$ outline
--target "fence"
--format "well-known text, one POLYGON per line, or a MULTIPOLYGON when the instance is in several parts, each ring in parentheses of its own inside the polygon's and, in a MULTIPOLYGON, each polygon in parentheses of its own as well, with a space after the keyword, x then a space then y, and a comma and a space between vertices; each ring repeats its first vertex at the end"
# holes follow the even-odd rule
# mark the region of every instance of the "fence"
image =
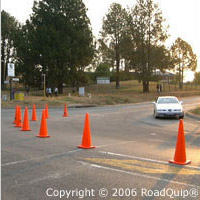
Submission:
MULTIPOLYGON (((115 82, 111 82, 110 84, 103 85, 92 84, 94 85, 88 85, 84 86, 85 88, 85 94, 94 94, 96 95, 118 93, 122 92, 123 93, 138 93, 143 92, 143 88, 142 84, 135 80, 132 80, 128 81, 121 81, 120 84, 120 89, 116 90, 115 87, 115 82)), ((163 92, 167 92, 186 91, 194 91, 199 90, 200 92, 200 85, 189 83, 187 83, 183 84, 183 88, 181 91, 178 84, 174 84, 162 83, 163 92)), ((78 95, 78 91, 77 88, 73 87, 64 87, 63 90, 63 95, 67 95, 67 97, 69 93, 73 95, 78 95)), ((44 90, 39 90, 36 88, 31 88, 28 94, 28 95, 39 96, 43 96, 44 94, 44 90)), ((157 83, 155 82, 150 82, 149 88, 150 92, 157 92, 157 83)), ((1 92, 2 99, 4 94, 5 95, 7 95, 7 99, 9 99, 9 90, 5 90, 1 92)), ((21 92, 25 94, 26 97, 27 93, 24 88, 19 88, 18 87, 17 92, 21 92)), ((20 98, 22 97, 18 97, 16 98, 20 98)), ((5 99, 5 97, 4 95, 4 99, 5 99)))

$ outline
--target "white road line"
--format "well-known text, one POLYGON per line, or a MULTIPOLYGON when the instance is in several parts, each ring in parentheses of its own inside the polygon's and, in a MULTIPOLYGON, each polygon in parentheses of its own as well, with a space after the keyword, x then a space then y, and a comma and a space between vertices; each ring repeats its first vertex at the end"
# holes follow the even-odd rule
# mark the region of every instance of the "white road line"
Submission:
POLYGON ((140 140, 134 140, 130 141, 131 140, 128 141, 118 142, 110 144, 100 145, 102 146, 95 146, 98 148, 102 148, 103 147, 115 145, 120 144, 133 142, 137 142, 140 140))
POLYGON ((81 161, 77 161, 83 165, 86 165, 97 168, 102 169, 118 172, 127 174, 141 177, 146 178, 157 180, 170 183, 176 184, 183 185, 191 187, 199 188, 200 190, 200 187, 199 186, 185 183, 174 181, 167 179, 160 178, 152 176, 142 174, 138 173, 135 173, 123 170, 113 168, 109 167, 101 166, 102 165, 91 164, 81 161))
POLYGON ((59 179, 67 176, 71 174, 69 173, 56 172, 56 173, 46 176, 38 178, 32 180, 25 184, 34 184, 39 182, 42 181, 49 179, 59 179))
MULTIPOLYGON (((139 160, 152 162, 156 163, 169 164, 168 162, 157 160, 140 157, 134 156, 125 155, 116 153, 102 151, 98 151, 101 153, 111 155, 117 156, 130 158, 134 159, 138 159, 139 160)), ((196 166, 184 165, 184 167, 194 169, 200 170, 200 167, 196 166)))
POLYGON ((1 167, 12 165, 23 163, 28 162, 35 160, 44 159, 44 158, 48 158, 56 156, 65 155, 72 153, 79 152, 77 151, 82 151, 82 149, 78 149, 76 150, 70 151, 62 153, 47 155, 48 156, 43 156, 30 159, 17 161, 3 164, 2 163, 1 167))
POLYGON ((13 186, 10 187, 13 188, 24 186, 27 185, 35 184, 39 182, 44 181, 51 179, 58 179, 63 178, 71 174, 69 173, 55 172, 56 173, 52 174, 42 177, 34 179, 25 183, 20 184, 20 183, 17 182, 19 181, 15 181, 15 185, 13 186))

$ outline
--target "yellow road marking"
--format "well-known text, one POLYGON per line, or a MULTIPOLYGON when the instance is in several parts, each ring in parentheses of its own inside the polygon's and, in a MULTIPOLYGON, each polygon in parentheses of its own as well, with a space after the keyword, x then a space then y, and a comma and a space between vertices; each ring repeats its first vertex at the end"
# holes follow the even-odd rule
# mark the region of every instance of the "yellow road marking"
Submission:
POLYGON ((119 167, 124 169, 133 170, 139 171, 145 173, 149 173, 154 174, 152 173, 159 174, 170 174, 189 175, 200 175, 200 171, 196 169, 184 168, 184 167, 167 165, 166 164, 150 162, 146 161, 134 160, 127 160, 111 159, 93 158, 86 158, 86 160, 96 163, 101 164, 105 164, 111 166, 119 167))

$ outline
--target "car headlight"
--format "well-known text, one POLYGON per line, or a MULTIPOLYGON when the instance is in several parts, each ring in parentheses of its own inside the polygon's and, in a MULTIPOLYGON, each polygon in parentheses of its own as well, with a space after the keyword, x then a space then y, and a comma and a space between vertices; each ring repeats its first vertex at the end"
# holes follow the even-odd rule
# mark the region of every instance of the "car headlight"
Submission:
POLYGON ((181 109, 174 109, 174 111, 178 111, 181 112, 181 109))
POLYGON ((158 112, 167 111, 164 109, 158 109, 158 112))

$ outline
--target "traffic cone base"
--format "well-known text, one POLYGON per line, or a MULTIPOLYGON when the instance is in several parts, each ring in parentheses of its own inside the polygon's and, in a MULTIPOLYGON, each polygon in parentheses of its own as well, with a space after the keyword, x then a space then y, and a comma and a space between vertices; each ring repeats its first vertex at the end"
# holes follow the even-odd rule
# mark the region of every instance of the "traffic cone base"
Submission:
POLYGON ((46 138, 51 137, 48 135, 49 136, 44 136, 38 135, 35 137, 46 138))
POLYGON ((17 122, 21 124, 20 125, 16 125, 13 127, 17 127, 21 128, 22 126, 22 122, 17 122))
POLYGON ((87 147, 82 145, 78 145, 80 146, 76 146, 79 148, 86 149, 96 148, 96 146, 89 146, 87 147))
POLYGON ((187 160, 185 161, 187 162, 178 162, 173 160, 169 160, 169 163, 181 165, 186 165, 191 163, 193 161, 187 160))

